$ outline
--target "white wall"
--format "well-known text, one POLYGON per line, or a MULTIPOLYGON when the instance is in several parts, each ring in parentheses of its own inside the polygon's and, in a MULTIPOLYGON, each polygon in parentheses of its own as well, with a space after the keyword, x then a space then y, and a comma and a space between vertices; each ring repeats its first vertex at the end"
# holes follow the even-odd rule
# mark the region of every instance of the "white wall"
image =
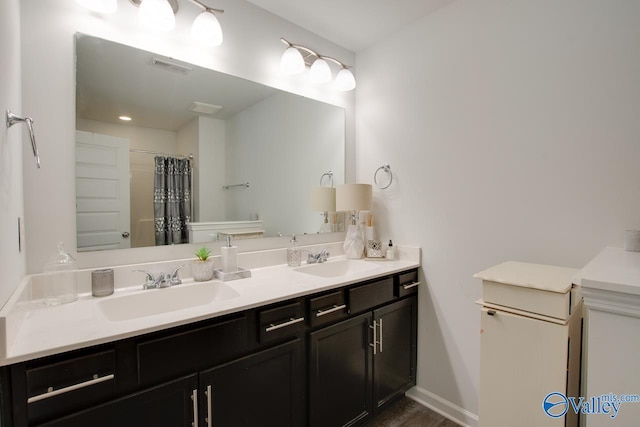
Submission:
POLYGON ((226 123, 222 120, 205 117, 199 117, 199 155, 197 162, 199 169, 199 198, 200 204, 198 221, 204 222, 225 220, 225 199, 222 187, 225 183, 225 143, 226 139, 225 135, 226 123))
POLYGON ((481 296, 481 283, 471 278, 474 273, 507 259, 581 268, 606 245, 622 246, 623 229, 640 227, 640 24, 640 2, 633 0, 512 0, 460 0, 418 21, 358 55, 357 124, 357 182, 372 182, 374 170, 383 163, 391 164, 395 183, 387 190, 373 193, 383 239, 420 245, 426 283, 421 287, 420 308, 418 386, 427 391, 421 396, 431 404, 473 425, 478 408, 479 357, 479 307, 473 303, 481 296))
MULTIPOLYGON (((189 2, 181 2, 175 31, 165 34, 155 34, 137 26, 137 9, 127 0, 120 0, 116 14, 103 16, 91 13, 73 1, 45 0, 21 0, 22 50, 23 106, 34 116, 39 134, 43 169, 37 172, 25 169, 25 215, 27 220, 28 272, 39 272, 57 241, 75 242, 75 214, 73 137, 75 112, 75 85, 73 34, 80 32, 151 51, 167 56, 345 107, 347 112, 347 165, 353 165, 355 132, 354 127, 354 93, 337 93, 324 87, 312 87, 302 77, 290 78, 279 73, 279 62, 284 48, 279 39, 283 36, 349 63, 355 63, 354 54, 309 32, 244 1, 219 0, 215 6, 226 10, 220 19, 225 39, 221 47, 208 50, 196 48, 190 40, 190 24, 199 12, 199 7, 189 2)), ((172 256, 174 249, 163 247, 161 251, 145 248, 99 254, 102 262, 114 264, 148 258, 149 254, 172 256)), ((81 254, 77 260, 81 266, 93 263, 96 257, 91 254, 81 254)))
MULTIPOLYGON (((0 281, 0 307, 5 303, 25 273, 25 249, 21 253, 18 248, 18 217, 24 217, 22 145, 27 143, 26 125, 18 124, 8 129, 4 126, 5 110, 9 109, 16 114, 23 116, 31 114, 29 110, 23 110, 21 91, 20 17, 20 7, 19 0, 5 0, 0 3, 0 40, 4 41, 0 46, 0 77, 0 110, 2 114, 2 124, 0 128, 0 237, 0 270, 2 277, 0 281)), ((32 153, 25 161, 26 166, 35 169, 35 163, 32 153)))
POLYGON ((300 207, 300 199, 308 203, 310 188, 318 186, 321 175, 330 170, 334 171, 334 180, 336 184, 344 183, 344 176, 339 165, 344 163, 343 140, 344 111, 331 106, 284 93, 278 93, 227 119, 227 182, 231 184, 250 183, 250 188, 235 188, 226 191, 227 218, 241 220, 256 219, 255 214, 264 222, 266 236, 272 236, 289 231, 300 233, 312 230, 319 231, 322 220, 319 212, 312 212, 307 205, 300 207), (303 163, 297 160, 302 158, 309 159, 303 163), (304 144, 298 139, 304 134, 304 144), (284 126, 281 117, 287 118, 284 126))

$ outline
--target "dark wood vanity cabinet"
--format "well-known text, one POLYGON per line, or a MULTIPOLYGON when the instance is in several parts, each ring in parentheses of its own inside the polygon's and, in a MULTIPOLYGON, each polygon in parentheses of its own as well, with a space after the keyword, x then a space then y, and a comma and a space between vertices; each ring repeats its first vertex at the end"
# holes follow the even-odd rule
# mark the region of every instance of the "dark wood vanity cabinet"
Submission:
POLYGON ((417 269, 408 272, 294 299, 230 315, 80 350, 7 366, 0 369, 0 424, 19 427, 40 425, 62 427, 89 426, 201 426, 335 426, 360 424, 415 383, 417 304, 413 289, 405 295, 398 295, 402 285, 417 277, 417 269))
POLYGON ((309 425, 313 427, 356 425, 368 420, 386 404, 402 394, 415 383, 417 333, 416 329, 417 311, 416 297, 409 297, 310 333, 309 372, 309 425))

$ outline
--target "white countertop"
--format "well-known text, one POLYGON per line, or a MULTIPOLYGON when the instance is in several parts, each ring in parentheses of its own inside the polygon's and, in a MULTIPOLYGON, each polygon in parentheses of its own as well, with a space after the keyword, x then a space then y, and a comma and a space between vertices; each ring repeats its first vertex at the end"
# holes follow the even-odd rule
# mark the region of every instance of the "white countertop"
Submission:
POLYGON ((475 274, 473 278, 479 278, 483 280, 516 286, 536 289, 559 293, 567 293, 571 288, 572 282, 572 278, 578 270, 570 268, 528 263, 513 261, 508 261, 475 274))
MULTIPOLYGON (((337 277, 322 277, 301 273, 285 265, 279 265, 252 269, 252 278, 223 282, 237 294, 234 298, 218 300, 195 307, 127 320, 113 321, 107 319, 98 305, 99 301, 134 294, 165 291, 164 289, 152 290, 141 290, 141 286, 119 289, 112 296, 96 298, 87 293, 81 294, 79 300, 71 303, 49 307, 32 303, 3 308, 5 316, 0 318, 0 322, 5 329, 5 354, 0 359, 0 366, 109 342, 241 311, 354 283, 403 271, 420 266, 420 248, 407 248, 403 252, 410 255, 399 260, 364 261, 377 267, 363 271, 358 271, 337 277)), ((192 286, 196 283, 188 278, 180 287, 192 286)), ((345 257, 335 257, 328 260, 332 263, 345 257)), ((214 280, 211 284, 222 283, 214 280)))
POLYGON ((582 269, 578 273, 574 279, 575 282, 585 289, 592 289, 622 293, 634 295, 640 295, 640 252, 629 252, 621 248, 607 247, 601 252, 582 269))

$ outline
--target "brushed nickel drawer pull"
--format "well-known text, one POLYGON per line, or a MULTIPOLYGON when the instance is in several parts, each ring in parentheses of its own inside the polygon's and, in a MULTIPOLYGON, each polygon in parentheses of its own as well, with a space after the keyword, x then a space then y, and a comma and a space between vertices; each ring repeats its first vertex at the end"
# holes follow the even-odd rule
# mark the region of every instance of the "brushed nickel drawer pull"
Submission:
POLYGON ((207 416, 205 420, 207 423, 207 427, 212 427, 212 404, 211 395, 212 387, 211 385, 207 385, 207 389, 206 389, 205 393, 207 397, 207 416))
POLYGON ((419 285, 421 284, 419 283, 421 282, 417 281, 409 284, 402 285, 403 289, 406 290, 410 289, 419 285))
POLYGON ((191 398, 193 403, 193 411, 194 415, 193 418, 193 422, 191 423, 192 427, 198 427, 198 420, 199 416, 198 411, 198 389, 193 389, 192 392, 191 398))
POLYGON ((266 332, 269 332, 285 327, 302 322, 306 319, 303 317, 299 317, 301 318, 290 318, 290 320, 279 324, 270 324, 270 326, 266 328, 266 332))
POLYGON ((27 399, 27 403, 32 403, 53 397, 73 391, 111 380, 115 378, 115 374, 110 374, 103 377, 99 377, 96 373, 92 379, 84 382, 61 388, 62 389, 55 390, 54 391, 52 387, 48 387, 50 391, 45 392, 45 393, 30 397, 27 399))
POLYGON ((329 309, 324 310, 322 309, 318 309, 316 313, 316 317, 320 317, 346 308, 346 307, 345 303, 341 305, 333 305, 333 307, 329 309))

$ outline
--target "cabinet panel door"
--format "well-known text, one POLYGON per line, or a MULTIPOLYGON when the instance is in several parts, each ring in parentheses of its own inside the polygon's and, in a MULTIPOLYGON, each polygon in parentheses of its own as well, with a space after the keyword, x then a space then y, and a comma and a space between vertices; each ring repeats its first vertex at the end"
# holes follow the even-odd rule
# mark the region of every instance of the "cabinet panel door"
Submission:
POLYGON ((416 323, 417 313, 415 296, 386 306, 374 311, 374 319, 377 323, 379 344, 373 361, 374 369, 374 401, 379 408, 392 399, 403 394, 406 389, 415 384, 416 349, 417 341, 416 323))
POLYGON ((197 390, 197 376, 193 375, 148 389, 84 411, 42 425, 52 427, 106 427, 143 426, 166 427, 191 427, 194 420, 194 407, 192 397, 193 390, 197 390))
POLYGON ((546 415, 542 408, 543 399, 551 392, 565 392, 567 378, 568 326, 548 322, 497 310, 481 308, 481 353, 479 422, 482 427, 523 426, 539 427, 565 426, 564 417, 552 418, 546 415))
POLYGON ((310 334, 309 375, 309 425, 327 427, 348 425, 365 418, 372 413, 371 395, 372 355, 369 344, 371 340, 371 313, 367 313, 319 330, 310 334))
POLYGON ((201 407, 201 425, 227 426, 293 427, 303 425, 305 404, 304 387, 304 366, 302 362, 302 339, 297 339, 248 356, 204 372, 200 373, 201 407))

